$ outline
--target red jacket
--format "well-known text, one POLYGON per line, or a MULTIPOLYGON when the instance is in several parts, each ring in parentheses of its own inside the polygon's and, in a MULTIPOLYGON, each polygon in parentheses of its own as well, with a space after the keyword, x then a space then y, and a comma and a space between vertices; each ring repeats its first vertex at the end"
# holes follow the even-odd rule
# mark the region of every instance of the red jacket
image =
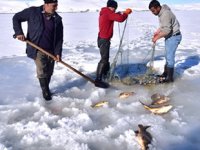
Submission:
POLYGON ((99 19, 99 32, 98 36, 101 38, 107 39, 109 40, 111 39, 113 35, 113 31, 114 21, 121 22, 122 22, 127 19, 127 14, 123 13, 124 14, 116 13, 108 8, 109 7, 105 7, 101 9, 99 19))

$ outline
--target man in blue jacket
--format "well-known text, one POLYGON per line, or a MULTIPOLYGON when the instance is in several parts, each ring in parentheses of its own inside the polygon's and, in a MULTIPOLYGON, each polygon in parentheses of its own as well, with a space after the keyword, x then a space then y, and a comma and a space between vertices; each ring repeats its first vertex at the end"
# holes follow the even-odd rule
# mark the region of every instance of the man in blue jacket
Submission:
POLYGON ((18 39, 22 41, 29 40, 43 49, 52 54, 56 57, 56 60, 53 60, 53 59, 34 48, 29 45, 27 45, 26 50, 27 56, 33 59, 34 59, 36 66, 37 72, 37 76, 39 80, 43 95, 44 99, 46 100, 50 100, 52 99, 49 87, 50 80, 53 73, 54 67, 54 62, 56 61, 60 61, 61 59, 63 39, 63 26, 62 19, 56 12, 58 4, 58 0, 44 0, 44 5, 43 5, 39 7, 32 7, 25 9, 22 11, 15 14, 13 18, 13 28, 15 32, 14 36, 18 39), (28 25, 28 27, 27 36, 24 35, 22 27, 22 22, 23 22, 27 21, 28 25))

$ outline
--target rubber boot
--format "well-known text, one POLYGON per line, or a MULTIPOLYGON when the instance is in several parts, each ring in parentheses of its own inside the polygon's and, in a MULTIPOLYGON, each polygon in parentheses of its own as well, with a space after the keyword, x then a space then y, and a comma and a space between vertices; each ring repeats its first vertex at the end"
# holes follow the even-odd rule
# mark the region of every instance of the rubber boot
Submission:
POLYGON ((169 83, 174 81, 173 76, 174 72, 174 68, 171 68, 167 67, 166 72, 167 70, 167 75, 164 79, 164 81, 163 79, 161 83, 169 83))
POLYGON ((48 84, 49 85, 51 80, 51 76, 47 78, 48 84))
MULTIPOLYGON (((51 76, 47 78, 48 88, 51 80, 51 76)), ((49 89, 50 93, 51 97, 53 95, 49 89)))
POLYGON ((104 63, 100 63, 102 62, 98 63, 97 69, 96 73, 95 86, 102 88, 108 88, 109 86, 110 85, 102 81, 102 76, 105 74, 106 70, 105 72, 106 68, 105 66, 107 65, 104 63))
POLYGON ((109 72, 110 68, 110 63, 108 62, 106 63, 105 64, 105 68, 103 70, 103 76, 102 76, 105 81, 108 77, 109 72))
POLYGON ((105 63, 100 63, 102 62, 98 63, 96 74, 96 78, 95 81, 102 81, 102 77, 105 72, 105 63))
POLYGON ((39 78, 40 85, 42 90, 43 98, 48 101, 52 99, 51 94, 49 88, 49 83, 47 82, 49 82, 47 78, 39 78))
POLYGON ((171 68, 167 67, 167 76, 165 80, 166 83, 173 82, 174 81, 173 77, 174 73, 174 68, 171 68))

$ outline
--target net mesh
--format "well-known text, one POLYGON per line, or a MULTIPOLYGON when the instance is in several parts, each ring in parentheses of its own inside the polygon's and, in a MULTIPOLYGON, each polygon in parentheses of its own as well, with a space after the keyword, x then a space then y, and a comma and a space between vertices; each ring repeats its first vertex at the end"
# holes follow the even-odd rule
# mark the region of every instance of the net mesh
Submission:
MULTIPOLYGON (((109 74, 109 78, 108 78, 110 82, 120 82, 127 85, 140 84, 144 84, 144 85, 157 83, 157 79, 155 75, 156 72, 153 68, 153 60, 155 53, 155 45, 153 45, 151 49, 149 49, 145 57, 139 59, 143 61, 133 62, 135 61, 131 61, 137 59, 133 57, 137 56, 136 55, 132 53, 137 52, 130 49, 133 49, 129 47, 130 43, 129 38, 129 33, 130 23, 124 22, 126 23, 118 25, 119 34, 120 40, 121 38, 119 48, 113 60, 109 74), (146 65, 149 60, 149 66, 146 65)), ((131 43, 132 47, 137 48, 137 40, 133 40, 135 41, 131 41, 131 43)), ((152 34, 148 31, 145 36, 151 37, 152 34)), ((149 39, 142 39, 148 41, 146 40, 152 41, 149 39)), ((141 57, 143 56, 142 54, 141 57)))

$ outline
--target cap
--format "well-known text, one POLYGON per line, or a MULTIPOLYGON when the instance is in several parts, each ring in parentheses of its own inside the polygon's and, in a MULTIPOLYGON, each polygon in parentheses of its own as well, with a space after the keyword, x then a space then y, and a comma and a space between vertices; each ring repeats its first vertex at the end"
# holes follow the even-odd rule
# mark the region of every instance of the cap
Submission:
POLYGON ((107 7, 112 7, 116 9, 117 9, 118 5, 116 1, 112 0, 108 0, 107 5, 107 7))
POLYGON ((45 4, 50 3, 57 3, 59 1, 57 0, 44 0, 44 3, 47 3, 45 4))

